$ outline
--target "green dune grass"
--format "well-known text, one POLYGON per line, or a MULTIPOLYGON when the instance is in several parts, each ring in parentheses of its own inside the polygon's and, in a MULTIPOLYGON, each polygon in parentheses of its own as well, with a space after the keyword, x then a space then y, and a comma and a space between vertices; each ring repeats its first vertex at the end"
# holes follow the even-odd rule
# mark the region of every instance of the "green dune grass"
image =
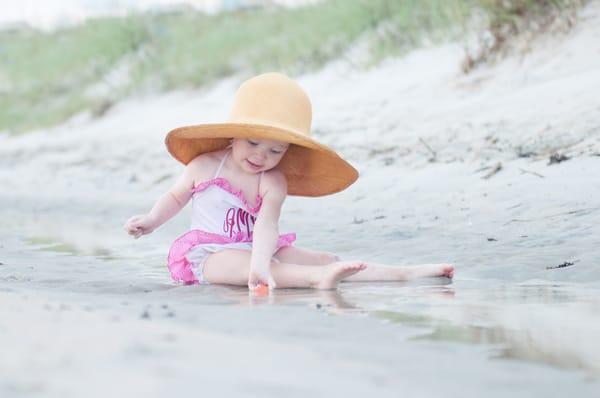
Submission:
POLYGON ((146 14, 88 20, 85 24, 48 33, 27 29, 0 32, 0 130, 14 134, 58 124, 87 109, 94 115, 101 115, 116 101, 136 93, 160 92, 180 88, 198 87, 234 73, 249 74, 271 70, 279 70, 294 75, 316 69, 345 53, 352 45, 360 41, 368 50, 366 67, 391 56, 396 56, 421 45, 424 40, 438 42, 457 39, 463 34, 476 13, 484 18, 486 27, 491 31, 502 32, 519 29, 519 22, 564 9, 580 2, 572 0, 330 0, 295 9, 269 8, 254 9, 209 16, 189 9, 161 14, 146 14))

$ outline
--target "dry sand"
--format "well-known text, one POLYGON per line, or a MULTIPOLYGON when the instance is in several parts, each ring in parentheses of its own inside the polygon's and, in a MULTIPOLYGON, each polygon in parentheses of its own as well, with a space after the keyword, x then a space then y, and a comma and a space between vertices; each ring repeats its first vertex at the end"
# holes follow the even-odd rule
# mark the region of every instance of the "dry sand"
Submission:
POLYGON ((314 101, 314 134, 346 156, 362 173, 358 182, 343 193, 319 199, 289 198, 282 217, 281 230, 298 232, 298 245, 335 252, 345 257, 400 264, 453 261, 457 268, 455 281, 426 280, 415 284, 343 284, 337 292, 279 291, 267 299, 250 299, 245 289, 214 286, 178 286, 170 283, 164 263, 170 242, 187 229, 189 209, 150 236, 133 242, 120 229, 127 216, 146 211, 182 170, 163 149, 164 133, 178 125, 225 120, 238 79, 229 79, 207 89, 124 101, 98 121, 82 115, 59 127, 18 137, 0 136, 0 296, 3 305, 0 320, 0 396, 103 396, 110 395, 189 396, 208 393, 255 396, 362 395, 427 397, 448 396, 599 396, 600 378, 600 250, 598 228, 600 221, 600 1, 593 1, 581 11, 578 24, 568 33, 536 40, 532 52, 480 68, 465 76, 459 71, 463 51, 459 44, 420 50, 367 71, 354 69, 344 61, 299 79, 314 101), (566 162, 548 164, 554 153, 570 157, 566 162), (569 261, 573 266, 552 268, 569 261))

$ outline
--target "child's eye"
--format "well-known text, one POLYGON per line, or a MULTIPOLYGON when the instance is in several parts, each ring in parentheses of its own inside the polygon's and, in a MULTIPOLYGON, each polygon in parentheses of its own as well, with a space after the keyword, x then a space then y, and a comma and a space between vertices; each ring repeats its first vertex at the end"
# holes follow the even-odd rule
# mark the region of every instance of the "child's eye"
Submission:
POLYGON ((277 150, 271 149, 270 152, 274 154, 281 154, 282 152, 277 150))
POLYGON ((258 142, 253 141, 251 140, 247 140, 247 141, 250 145, 254 146, 258 145, 258 142))

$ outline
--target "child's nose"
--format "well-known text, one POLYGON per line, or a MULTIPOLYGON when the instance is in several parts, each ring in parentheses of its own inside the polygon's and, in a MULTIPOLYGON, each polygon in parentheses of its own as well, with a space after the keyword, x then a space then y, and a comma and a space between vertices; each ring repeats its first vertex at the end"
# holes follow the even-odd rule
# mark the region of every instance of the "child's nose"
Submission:
POLYGON ((266 159, 266 150, 262 149, 259 149, 255 151, 255 156, 260 159, 262 160, 266 159))

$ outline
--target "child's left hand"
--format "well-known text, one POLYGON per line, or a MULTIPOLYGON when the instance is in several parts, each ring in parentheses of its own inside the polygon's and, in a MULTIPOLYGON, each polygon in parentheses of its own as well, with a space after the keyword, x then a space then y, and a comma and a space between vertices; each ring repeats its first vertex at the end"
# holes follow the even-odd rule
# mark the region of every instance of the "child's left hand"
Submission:
POLYGON ((267 285, 271 289, 275 288, 276 286, 275 282, 267 266, 266 270, 265 268, 260 270, 251 268, 248 281, 248 288, 251 290, 257 289, 256 288, 261 285, 267 285))

